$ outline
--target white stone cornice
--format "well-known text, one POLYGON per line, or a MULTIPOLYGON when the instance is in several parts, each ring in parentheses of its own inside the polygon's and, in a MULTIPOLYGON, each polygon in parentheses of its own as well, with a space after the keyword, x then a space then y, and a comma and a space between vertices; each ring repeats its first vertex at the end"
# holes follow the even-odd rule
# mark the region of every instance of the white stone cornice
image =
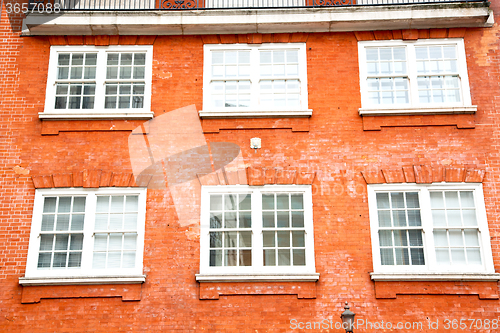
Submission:
POLYGON ((433 3, 406 5, 356 6, 268 9, 225 9, 164 11, 160 10, 142 11, 70 11, 52 14, 29 13, 23 23, 23 35, 185 35, 218 34, 318 32, 353 31, 407 29, 449 28, 456 27, 491 27, 493 23, 493 14, 486 2, 472 3, 433 3))

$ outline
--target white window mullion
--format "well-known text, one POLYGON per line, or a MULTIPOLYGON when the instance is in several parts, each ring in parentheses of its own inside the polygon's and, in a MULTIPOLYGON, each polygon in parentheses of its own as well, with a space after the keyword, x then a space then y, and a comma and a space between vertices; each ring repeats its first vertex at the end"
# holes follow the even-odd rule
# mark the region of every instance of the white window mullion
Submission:
POLYGON ((433 230, 434 230, 432 217, 431 204, 430 199, 429 192, 427 188, 422 188, 419 192, 419 196, 421 207, 421 216, 423 232, 424 242, 424 253, 426 265, 432 270, 436 270, 436 260, 434 240, 433 230))
POLYGON ((105 82, 107 69, 106 68, 107 61, 106 56, 107 58, 107 52, 102 52, 98 52, 97 58, 97 62, 96 81, 96 91, 94 109, 104 109, 105 82))
POLYGON ((313 209, 312 196, 311 192, 303 192, 304 217, 305 239, 306 250, 305 248, 306 254, 306 267, 312 269, 315 267, 314 244, 314 224, 312 223, 313 219, 313 209), (311 207, 311 209, 307 209, 307 207, 311 207))
POLYGON ((95 193, 89 193, 86 197, 86 202, 84 224, 84 228, 83 232, 84 234, 82 252, 82 258, 81 269, 84 271, 88 271, 92 269, 93 250, 94 240, 95 211, 96 207, 96 198, 95 193))
POLYGON ((410 105, 413 106, 419 104, 418 88, 417 75, 416 56, 415 51, 415 44, 409 44, 406 46, 407 58, 407 69, 409 84, 409 97, 410 105))
POLYGON ((262 216, 262 192, 254 190, 252 193, 252 229, 253 233, 252 248, 252 262, 256 270, 262 270, 263 266, 263 229, 262 225, 263 221, 262 216))
POLYGON ((260 50, 257 48, 252 48, 250 52, 250 63, 254 65, 255 70, 251 71, 251 108, 255 110, 259 109, 260 99, 260 89, 259 91, 260 83, 260 50))

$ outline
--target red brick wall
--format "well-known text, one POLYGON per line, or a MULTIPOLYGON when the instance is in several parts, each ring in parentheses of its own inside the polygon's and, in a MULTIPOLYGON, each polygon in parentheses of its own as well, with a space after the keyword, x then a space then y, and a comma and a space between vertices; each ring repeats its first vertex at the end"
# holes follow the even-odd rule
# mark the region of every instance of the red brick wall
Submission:
MULTIPOLYGON (((361 172, 424 165, 485 170, 484 189, 495 267, 500 271, 500 215, 497 204, 500 169, 497 110, 499 97, 498 29, 468 29, 464 32, 472 100, 479 110, 473 117, 474 128, 462 129, 428 118, 433 126, 401 126, 391 123, 377 131, 363 131, 363 119, 357 114, 360 103, 357 40, 361 34, 333 33, 252 36, 250 40, 289 41, 295 38, 307 41, 309 107, 314 110, 312 118, 296 120, 301 131, 293 131, 290 124, 277 125, 271 120, 220 120, 203 122, 207 142, 231 142, 239 145, 247 167, 292 168, 316 173, 313 191, 316 268, 321 275, 316 287, 316 299, 299 298, 295 295, 223 295, 217 300, 199 300, 200 291, 194 275, 199 272, 199 228, 179 224, 170 191, 161 189, 148 191, 143 273, 147 275, 140 301, 124 301, 103 287, 102 297, 82 298, 84 286, 66 287, 76 298, 42 299, 39 303, 21 304, 22 288, 18 284, 18 278, 24 275, 34 193, 34 186, 30 176, 60 173, 76 173, 88 168, 117 173, 132 173, 127 144, 129 130, 106 131, 103 122, 94 122, 91 130, 80 131, 73 122, 51 122, 51 128, 62 128, 58 135, 42 135, 44 125, 38 118, 37 113, 43 111, 50 44, 113 43, 114 37, 78 38, 19 37, 10 33, 4 12, 1 25, 0 90, 1 97, 0 140, 0 280, 0 331, 9 332, 141 331, 146 332, 279 332, 290 331, 290 320, 308 322, 329 319, 337 321, 342 310, 341 303, 347 300, 358 317, 373 322, 421 322, 429 333, 428 321, 451 319, 493 319, 498 317, 500 306, 499 300, 478 298, 498 288, 497 284, 420 284, 415 293, 388 299, 375 297, 375 284, 369 279, 372 263, 366 184, 361 172), (251 137, 262 138, 262 149, 255 152, 248 147, 251 137), (435 295, 441 288, 446 295, 435 295), (207 130, 216 126, 219 132, 207 130)), ((156 116, 192 104, 202 110, 203 43, 210 39, 223 42, 238 41, 244 37, 159 36, 146 43, 154 43, 152 108, 156 116)), ((442 37, 443 31, 416 31, 417 37, 442 37)), ((406 35, 415 37, 415 32, 395 32, 391 36, 406 35)), ((390 34, 377 33, 372 38, 390 38, 390 34)), ((131 37, 125 43, 136 43, 139 38, 131 37)), ((395 287, 380 285, 380 292, 395 287)), ((361 332, 380 332, 368 329, 361 332)))

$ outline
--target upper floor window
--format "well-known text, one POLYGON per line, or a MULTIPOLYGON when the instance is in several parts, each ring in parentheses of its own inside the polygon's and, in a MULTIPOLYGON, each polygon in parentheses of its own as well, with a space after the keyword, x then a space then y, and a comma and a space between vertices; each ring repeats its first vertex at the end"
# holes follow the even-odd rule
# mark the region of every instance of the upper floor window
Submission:
POLYGON ((39 278, 48 279, 73 277, 73 278, 142 276, 142 258, 144 238, 145 208, 146 189, 125 189, 67 190, 36 190, 26 273, 26 278, 39 278))
POLYGON ((454 39, 438 40, 433 39, 413 41, 375 41, 359 42, 359 55, 362 103, 361 114, 392 112, 400 113, 445 112, 472 112, 476 110, 471 105, 464 44, 462 39, 454 39))
POLYGON ((375 273, 482 273, 493 272, 493 267, 488 228, 481 184, 411 185, 391 185, 369 185, 368 190, 374 264, 375 273))
POLYGON ((205 274, 301 274, 315 273, 311 187, 294 185, 284 186, 267 185, 262 187, 238 186, 206 186, 202 188, 201 237, 201 254, 200 273, 205 274))
POLYGON ((302 116, 311 115, 307 107, 307 73, 305 43, 290 43, 288 44, 273 44, 251 45, 238 44, 232 45, 213 45, 205 44, 204 49, 204 99, 203 106, 204 110, 200 112, 200 116, 270 116, 277 115, 302 116))
POLYGON ((78 47, 68 46, 52 46, 51 51, 46 95, 45 112, 39 114, 41 118, 152 118, 152 113, 150 109, 151 91, 151 78, 152 46, 127 46, 105 47, 83 46, 78 47))

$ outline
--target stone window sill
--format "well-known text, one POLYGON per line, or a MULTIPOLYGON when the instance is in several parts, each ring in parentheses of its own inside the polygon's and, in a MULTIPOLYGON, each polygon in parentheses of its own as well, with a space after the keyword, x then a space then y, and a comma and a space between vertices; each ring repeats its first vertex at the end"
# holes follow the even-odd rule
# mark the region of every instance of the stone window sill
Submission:
POLYGON ((398 116, 405 115, 430 115, 453 114, 472 114, 477 112, 477 106, 461 106, 459 107, 438 107, 420 108, 416 107, 402 108, 360 108, 358 111, 360 116, 379 116, 394 115, 398 116))
POLYGON ((305 117, 309 117, 313 114, 311 108, 306 110, 290 111, 268 111, 264 110, 258 111, 240 111, 242 110, 234 111, 204 111, 206 110, 199 111, 199 116, 202 118, 266 118, 282 118, 305 117))

